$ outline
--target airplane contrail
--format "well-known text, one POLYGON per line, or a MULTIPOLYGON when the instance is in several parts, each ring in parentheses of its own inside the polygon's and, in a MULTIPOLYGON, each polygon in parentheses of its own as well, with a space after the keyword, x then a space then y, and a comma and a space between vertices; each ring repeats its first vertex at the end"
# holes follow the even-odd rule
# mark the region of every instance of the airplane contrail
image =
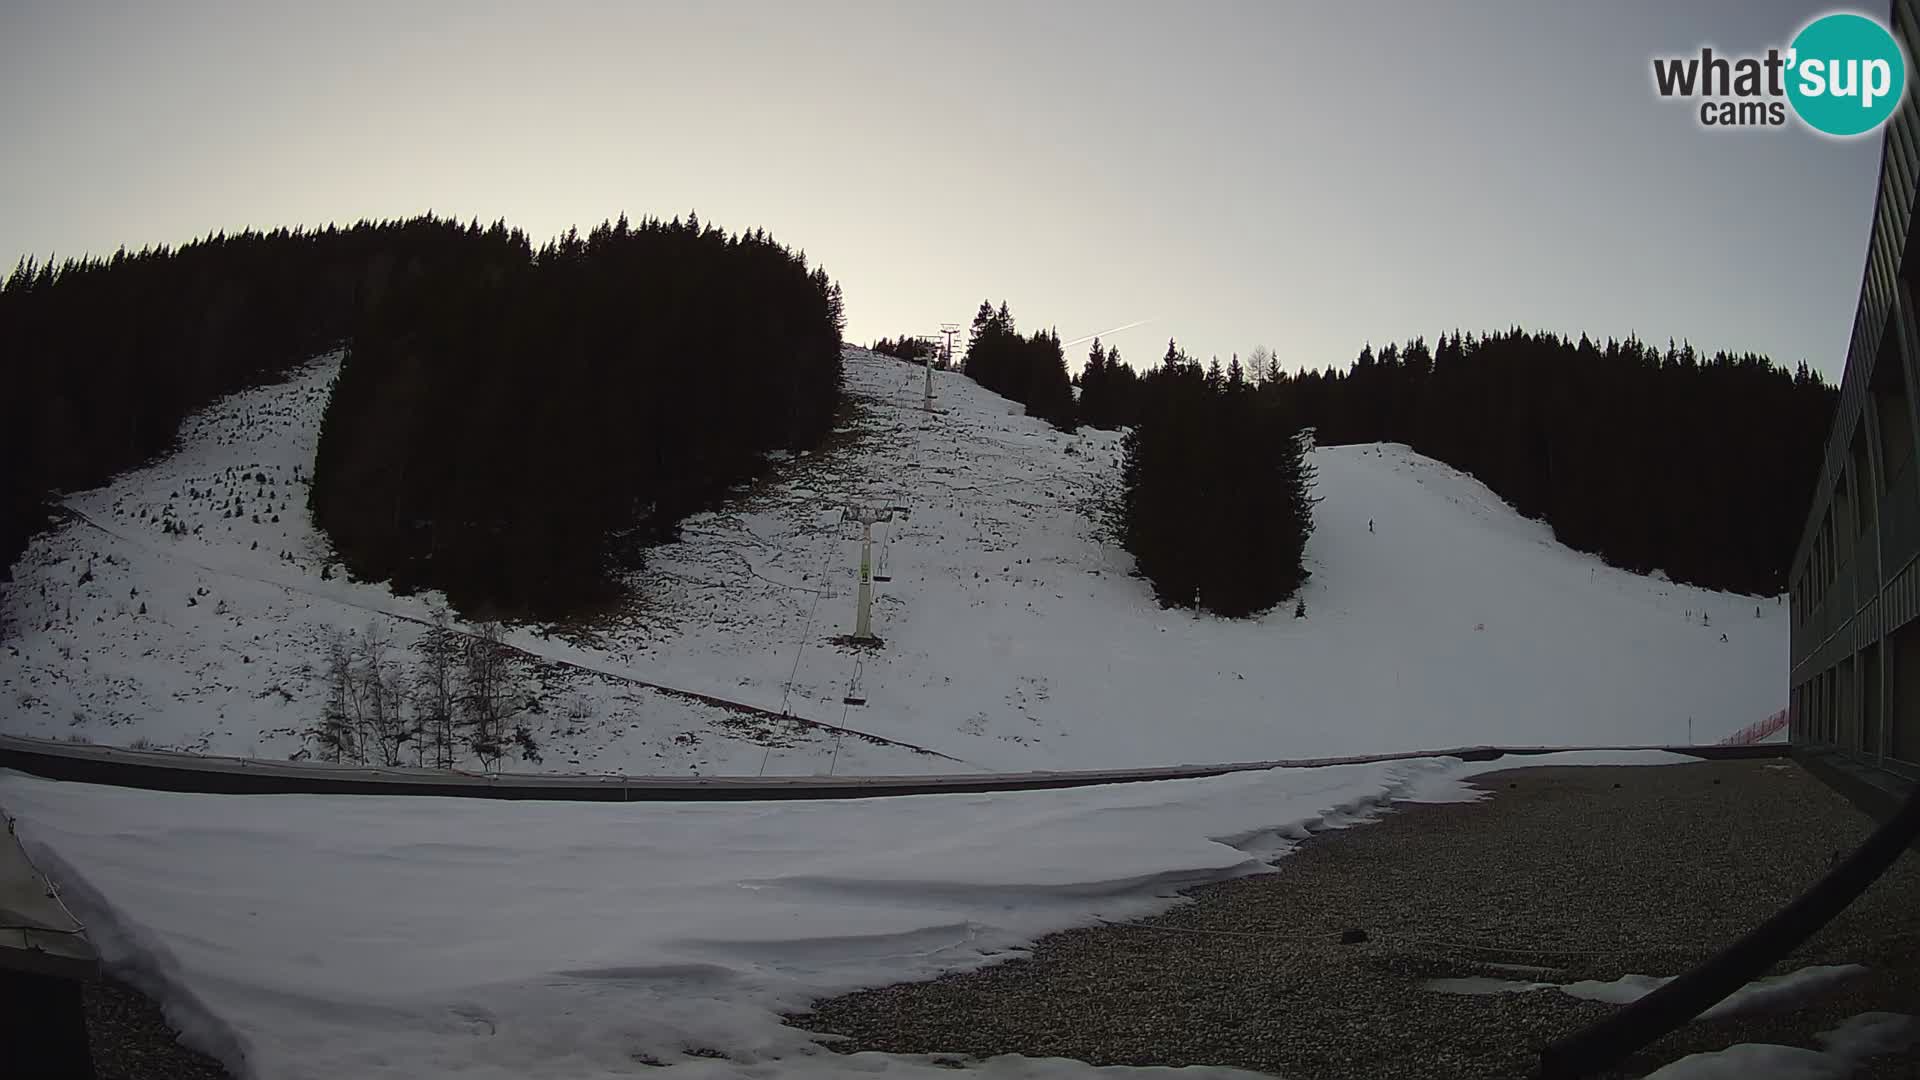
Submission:
POLYGON ((1099 338, 1141 326, 1154 320, 1150 318, 1139 320, 1086 336, 1062 343, 1063 349, 1099 338))

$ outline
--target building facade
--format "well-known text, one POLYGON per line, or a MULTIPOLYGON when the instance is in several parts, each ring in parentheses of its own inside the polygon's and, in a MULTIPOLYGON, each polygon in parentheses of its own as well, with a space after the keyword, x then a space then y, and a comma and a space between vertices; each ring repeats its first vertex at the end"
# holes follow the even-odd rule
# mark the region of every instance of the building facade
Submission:
MULTIPOLYGON (((1883 129, 1880 179, 1865 273, 1836 414, 1815 496, 1790 575, 1791 630, 1790 733, 1795 744, 1835 748, 1867 765, 1920 780, 1920 396, 1920 255, 1912 233, 1915 194, 1920 185, 1920 110, 1908 100, 1883 129)), ((1919 0, 1894 0, 1892 28, 1911 58, 1920 39, 1919 0)))

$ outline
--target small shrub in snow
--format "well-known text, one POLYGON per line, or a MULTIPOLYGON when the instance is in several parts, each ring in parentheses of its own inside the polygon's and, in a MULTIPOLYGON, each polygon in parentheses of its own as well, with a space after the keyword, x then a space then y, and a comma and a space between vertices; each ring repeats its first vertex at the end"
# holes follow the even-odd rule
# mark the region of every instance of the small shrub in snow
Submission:
POLYGON ((531 730, 523 722, 515 725, 512 735, 512 741, 519 750, 523 760, 536 764, 540 763, 543 759, 531 730))

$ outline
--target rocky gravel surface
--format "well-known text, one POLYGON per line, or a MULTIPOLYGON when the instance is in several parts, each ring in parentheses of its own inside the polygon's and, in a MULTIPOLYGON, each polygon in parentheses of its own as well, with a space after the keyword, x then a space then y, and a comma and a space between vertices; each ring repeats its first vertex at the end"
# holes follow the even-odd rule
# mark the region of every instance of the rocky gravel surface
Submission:
POLYGON ((227 1080, 229 1075, 217 1061, 182 1046, 157 1005, 138 991, 113 979, 98 979, 84 987, 84 1003, 96 1080, 227 1080))
MULTIPOLYGON (((789 1022, 835 1039, 834 1048, 986 1057, 1003 1053, 1070 1057, 1098 1064, 1230 1065, 1302 1080, 1526 1077, 1543 1045, 1617 1009, 1552 991, 1469 996, 1425 989, 1429 977, 1481 976, 1551 982, 1681 973, 1797 897, 1871 830, 1872 822, 1799 767, 1783 761, 1747 760, 1658 767, 1541 767, 1486 774, 1474 782, 1491 796, 1473 804, 1403 804, 1374 823, 1315 836, 1268 874, 1192 889, 1188 902, 1155 919, 1069 931, 1039 941, 1028 958, 932 981, 865 991, 822 1002, 789 1022)), ((1601 1076, 1634 1078, 1687 1054, 1749 1041, 1819 1047, 1812 1036, 1866 1010, 1920 1013, 1920 856, 1910 851, 1865 895, 1775 969, 1776 974, 1812 964, 1865 963, 1868 975, 1782 1012, 1692 1022, 1601 1076)), ((1870 1060, 1861 1077, 1920 1077, 1920 1057, 1912 1051, 1870 1060)))

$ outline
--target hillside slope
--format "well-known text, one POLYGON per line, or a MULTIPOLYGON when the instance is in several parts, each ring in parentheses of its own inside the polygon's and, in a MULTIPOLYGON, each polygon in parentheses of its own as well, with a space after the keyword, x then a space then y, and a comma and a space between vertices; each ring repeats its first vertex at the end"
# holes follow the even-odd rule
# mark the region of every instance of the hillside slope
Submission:
POLYGON ((935 373, 940 416, 918 412, 923 374, 888 358, 850 353, 847 380, 866 410, 852 451, 736 512, 690 524, 685 542, 661 550, 647 582, 651 594, 680 596, 685 629, 651 661, 681 674, 726 671, 743 690, 775 696, 793 667, 807 612, 800 589, 830 569, 833 590, 799 655, 797 694, 826 707, 854 675, 852 656, 819 641, 851 629, 854 544, 812 515, 846 501, 890 502, 912 512, 876 529, 876 556, 892 580, 876 586, 874 629, 887 645, 861 662, 859 725, 993 767, 1136 765, 1393 750, 1484 742, 1564 744, 1671 742, 1709 741, 1777 708, 1784 698, 1788 623, 1784 603, 1700 590, 1621 572, 1555 543, 1547 526, 1521 518, 1477 481, 1397 445, 1321 448, 1305 620, 1287 605, 1253 622, 1158 609, 1124 552, 1102 541, 1083 509, 1116 480, 1120 436, 1092 430, 1064 436, 955 373, 935 373), (703 605, 730 620, 707 629, 696 625, 703 605))
MULTIPOLYGON (((789 460, 653 553, 629 610, 578 629, 515 627, 510 640, 542 659, 538 718, 547 769, 788 774, 1148 765, 1446 747, 1466 743, 1589 744, 1688 741, 1710 741, 1778 708, 1785 695, 1786 605, 1621 573, 1555 543, 1546 526, 1520 518, 1476 481, 1396 445, 1323 448, 1313 456, 1321 479, 1304 620, 1289 605, 1245 623, 1158 609, 1124 552, 1102 541, 1088 511, 1116 480, 1120 436, 1096 430, 1064 435, 955 373, 935 373, 938 414, 920 412, 922 371, 883 356, 847 350, 850 415, 826 449, 789 460), (839 520, 853 503, 906 508, 875 528, 875 651, 835 642, 853 627, 859 528, 839 520), (848 740, 839 752, 824 732, 768 727, 634 680, 861 730, 956 758, 848 740)), ((288 384, 233 397, 186 423, 176 456, 68 501, 86 516, 35 542, 6 601, 15 635, 0 652, 0 705, 6 731, 284 757, 322 699, 316 676, 327 628, 381 620, 404 646, 433 600, 321 575, 330 553, 305 519, 303 486, 331 364, 321 360, 288 384), (169 512, 199 534, 168 535, 158 523, 169 512)))

